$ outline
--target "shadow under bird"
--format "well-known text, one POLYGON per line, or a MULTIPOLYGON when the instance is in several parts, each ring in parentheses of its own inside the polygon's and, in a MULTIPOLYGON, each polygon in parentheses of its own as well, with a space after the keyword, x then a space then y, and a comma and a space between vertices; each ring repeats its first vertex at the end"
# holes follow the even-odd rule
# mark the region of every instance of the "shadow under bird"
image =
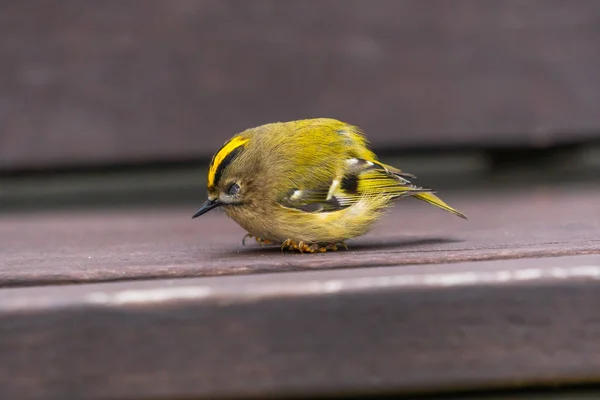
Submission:
POLYGON ((395 198, 414 197, 466 219, 465 215, 451 207, 434 194, 433 190, 410 183, 415 176, 379 162, 359 128, 334 119, 319 118, 267 124, 241 132, 228 141, 216 152, 209 166, 207 185, 209 198, 192 217, 198 217, 219 206, 236 222, 261 244, 276 244, 282 247, 303 252, 323 252, 336 249, 347 240, 365 234, 395 198))

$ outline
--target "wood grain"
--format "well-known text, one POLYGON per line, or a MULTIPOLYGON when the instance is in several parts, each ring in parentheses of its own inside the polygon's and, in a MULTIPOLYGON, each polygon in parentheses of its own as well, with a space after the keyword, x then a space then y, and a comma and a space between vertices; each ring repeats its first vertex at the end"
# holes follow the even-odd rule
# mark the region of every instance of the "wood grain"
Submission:
POLYGON ((559 258, 494 261, 439 266, 372 268, 144 282, 130 282, 0 290, 0 396, 4 398, 118 399, 205 398, 271 398, 279 396, 342 395, 408 393, 590 382, 600 381, 600 255, 559 258))
POLYGON ((320 254, 284 254, 277 248, 263 248, 251 241, 244 248, 241 243, 245 232, 221 212, 214 211, 194 220, 190 218, 196 208, 191 205, 189 209, 157 209, 6 214, 0 217, 0 287, 48 284, 260 273, 392 265, 443 264, 452 262, 588 254, 600 253, 600 208, 598 204, 600 193, 596 185, 547 187, 539 185, 531 189, 441 192, 443 198, 470 217, 468 222, 413 199, 400 200, 390 214, 379 222, 370 234, 348 242, 349 251, 320 254))

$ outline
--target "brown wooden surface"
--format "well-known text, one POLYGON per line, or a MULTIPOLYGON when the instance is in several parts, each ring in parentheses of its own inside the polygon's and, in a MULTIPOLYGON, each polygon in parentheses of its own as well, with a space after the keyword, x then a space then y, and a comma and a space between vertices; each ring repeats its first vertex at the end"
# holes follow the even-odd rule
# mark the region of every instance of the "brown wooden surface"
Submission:
POLYGON ((170 1, 107 0, 102 2, 9 0, 0 5, 0 169, 6 169, 207 157, 235 132, 248 127, 272 121, 321 116, 337 117, 364 127, 378 148, 462 145, 545 145, 594 137, 600 132, 600 81, 597 74, 600 69, 600 1, 535 0, 365 1, 170 1))
POLYGON ((369 268, 244 276, 9 289, 0 290, 0 397, 4 399, 133 399, 269 397, 297 395, 410 393, 548 384, 595 382, 600 381, 600 255, 479 262, 438 266, 369 268))
POLYGON ((298 395, 407 393, 569 383, 600 382, 600 346, 598 310, 600 306, 600 187, 594 183, 512 188, 508 183, 500 189, 449 191, 440 195, 471 218, 467 222, 410 198, 400 201, 368 236, 349 242, 350 251, 324 254, 283 254, 277 249, 263 249, 254 243, 241 247, 242 230, 222 213, 210 213, 195 221, 190 218, 196 207, 169 209, 103 210, 2 214, 0 222, 0 398, 125 399, 266 397, 298 395))
POLYGON ((12 286, 151 278, 165 278, 373 266, 445 263, 463 261, 600 253, 600 191, 597 185, 566 185, 552 188, 490 190, 486 191, 459 191, 440 194, 449 203, 469 215, 470 221, 465 221, 414 199, 401 200, 368 236, 347 242, 350 250, 323 254, 282 254, 278 248, 262 248, 252 241, 242 248, 241 240, 245 232, 222 213, 214 211, 196 220, 190 218, 196 208, 173 209, 6 214, 0 217, 0 286, 12 286))

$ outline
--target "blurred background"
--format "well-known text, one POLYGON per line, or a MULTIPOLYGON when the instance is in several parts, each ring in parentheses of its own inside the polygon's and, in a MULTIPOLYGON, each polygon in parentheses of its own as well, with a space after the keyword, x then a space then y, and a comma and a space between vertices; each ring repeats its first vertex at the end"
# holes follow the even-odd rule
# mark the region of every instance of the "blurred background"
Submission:
POLYGON ((0 3, 0 210, 8 211, 97 205, 196 204, 204 197, 205 168, 216 148, 238 131, 268 122, 315 117, 334 117, 362 127, 376 151, 404 169, 418 175, 424 185, 473 189, 485 186, 597 180, 600 169, 600 2, 593 0, 453 0, 313 0, 299 1, 155 0, 53 1, 5 0, 0 3))
MULTIPOLYGON (((445 390, 470 381, 489 389, 496 378, 510 386, 598 382, 598 321, 589 310, 598 309, 595 285, 574 291, 582 277, 551 268, 532 283, 546 289, 526 293, 518 275, 531 277, 530 266, 515 259, 598 253, 600 166, 600 0, 0 0, 0 287, 36 286, 17 295, 17 311, 0 307, 0 359, 13 360, 0 364, 0 396, 25 387, 36 393, 106 397, 133 386, 145 393, 191 393, 208 379, 208 391, 222 378, 224 393, 239 388, 231 377, 247 377, 253 388, 305 388, 297 366, 320 359, 325 367, 311 368, 306 390, 324 389, 321 370, 348 364, 330 376, 347 387, 392 388, 407 375, 408 390, 431 381, 445 390), (281 259, 277 248, 267 256, 252 249, 239 252, 243 231, 231 221, 216 218, 204 226, 188 219, 205 198, 206 167, 215 151, 235 133, 267 122, 330 116, 361 127, 382 159, 420 177, 417 183, 440 190, 442 197, 472 217, 468 225, 454 217, 441 221, 438 214, 389 219, 374 239, 339 259, 281 259), (341 296, 312 300, 276 280, 261 294, 236 309, 218 289, 214 299, 184 295, 180 303, 159 294, 133 301, 138 289, 151 288, 149 279, 266 272, 436 262, 428 271, 442 271, 459 260, 512 259, 481 276, 508 276, 505 292, 477 284, 466 286, 437 298, 418 285, 378 286, 383 272, 357 272, 356 278, 374 276, 364 293, 353 282, 341 296), (105 290, 51 285, 132 280, 119 283, 129 302, 102 303, 105 290), (348 353, 363 338, 374 346, 348 353), (242 360, 237 367, 219 349, 242 360), (84 290, 92 290, 81 307, 84 290), (148 207, 137 215, 129 210, 148 207)), ((585 398, 564 393, 554 398, 585 398)))

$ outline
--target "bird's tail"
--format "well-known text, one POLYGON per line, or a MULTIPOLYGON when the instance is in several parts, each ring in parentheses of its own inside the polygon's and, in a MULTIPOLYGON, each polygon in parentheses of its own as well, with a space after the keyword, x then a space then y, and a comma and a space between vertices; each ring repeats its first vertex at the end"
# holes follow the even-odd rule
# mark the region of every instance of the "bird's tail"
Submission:
POLYGON ((458 216, 467 220, 467 216, 446 204, 446 203, 434 194, 430 192, 425 192, 421 193, 416 193, 413 197, 431 204, 458 216))

